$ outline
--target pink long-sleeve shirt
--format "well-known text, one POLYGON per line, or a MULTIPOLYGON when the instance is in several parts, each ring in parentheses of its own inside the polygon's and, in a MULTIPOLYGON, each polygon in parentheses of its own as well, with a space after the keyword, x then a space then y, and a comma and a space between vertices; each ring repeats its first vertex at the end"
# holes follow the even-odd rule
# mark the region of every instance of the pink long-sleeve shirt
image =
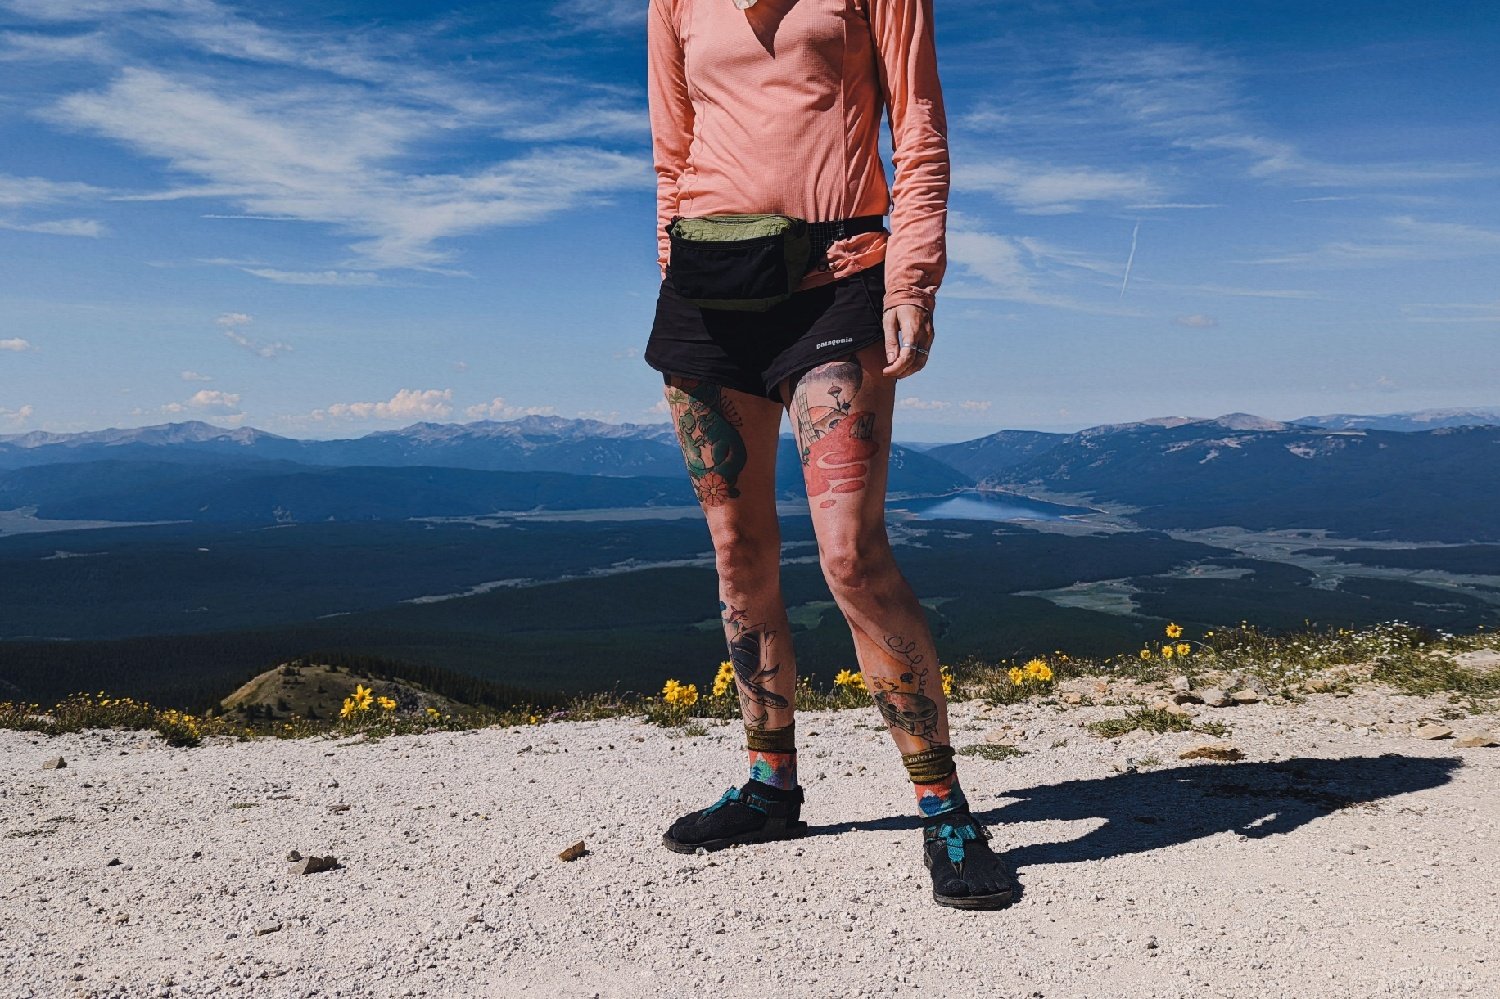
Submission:
POLYGON ((729 0, 650 0, 648 19, 648 101, 657 184, 658 262, 664 279, 671 245, 664 228, 673 216, 776 212, 816 221, 889 213, 889 232, 860 233, 830 245, 827 269, 809 271, 799 289, 812 288, 885 261, 884 308, 909 302, 931 311, 946 265, 945 236, 949 175, 945 112, 936 63, 931 0, 762 0, 742 12, 729 0), (878 144, 883 106, 889 108, 895 181, 889 188, 878 144))

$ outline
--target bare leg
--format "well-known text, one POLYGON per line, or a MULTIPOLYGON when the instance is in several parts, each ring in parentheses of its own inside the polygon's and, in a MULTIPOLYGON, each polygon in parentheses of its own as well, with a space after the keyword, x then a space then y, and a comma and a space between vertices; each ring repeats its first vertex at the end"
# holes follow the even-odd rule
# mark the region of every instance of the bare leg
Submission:
POLYGON ((886 361, 881 345, 873 345, 849 360, 828 362, 801 377, 790 402, 824 577, 851 629, 862 674, 903 755, 949 744, 947 709, 934 642, 923 610, 897 565, 887 536, 884 515, 896 380, 880 373, 886 361))
POLYGON ((803 459, 804 475, 824 576, 851 629, 864 678, 901 754, 923 817, 923 859, 932 877, 934 899, 945 906, 994 909, 1011 901, 1011 877, 1000 858, 987 847, 988 834, 972 819, 957 779, 938 658, 923 609, 896 564, 885 527, 884 511, 896 380, 882 373, 886 360, 882 344, 860 350, 851 360, 824 363, 801 377, 790 400, 803 459))
POLYGON ((777 402, 710 383, 675 378, 664 388, 687 466, 706 517, 716 553, 721 613, 745 726, 752 728, 783 728, 793 724, 796 670, 789 625, 780 589, 780 537, 774 495, 775 456, 783 408, 777 402))

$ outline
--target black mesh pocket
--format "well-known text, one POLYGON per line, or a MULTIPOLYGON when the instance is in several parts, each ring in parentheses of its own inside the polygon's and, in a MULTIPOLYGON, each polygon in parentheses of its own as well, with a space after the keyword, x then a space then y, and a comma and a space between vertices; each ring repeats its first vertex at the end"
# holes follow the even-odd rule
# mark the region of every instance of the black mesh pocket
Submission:
POLYGON ((670 277, 676 290, 684 298, 727 307, 750 308, 750 303, 778 301, 790 296, 791 292, 785 239, 781 234, 733 241, 689 242, 673 235, 671 239, 670 277))

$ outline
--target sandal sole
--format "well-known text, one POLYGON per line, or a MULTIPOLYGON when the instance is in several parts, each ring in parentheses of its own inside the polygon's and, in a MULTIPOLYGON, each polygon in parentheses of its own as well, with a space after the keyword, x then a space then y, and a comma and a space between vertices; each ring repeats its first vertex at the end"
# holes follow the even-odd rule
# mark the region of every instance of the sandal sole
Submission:
POLYGON ((1010 905, 1014 899, 1013 892, 1009 891, 981 896, 948 897, 939 895, 934 889, 932 898, 937 904, 948 907, 970 910, 988 910, 1001 909, 1010 905))
POLYGON ((738 845, 746 845, 800 838, 806 833, 808 827, 806 821, 789 824, 784 832, 769 834, 762 832, 754 832, 695 843, 687 843, 676 840, 664 834, 662 839, 663 845, 673 852, 684 854, 693 854, 700 850, 711 852, 738 845))

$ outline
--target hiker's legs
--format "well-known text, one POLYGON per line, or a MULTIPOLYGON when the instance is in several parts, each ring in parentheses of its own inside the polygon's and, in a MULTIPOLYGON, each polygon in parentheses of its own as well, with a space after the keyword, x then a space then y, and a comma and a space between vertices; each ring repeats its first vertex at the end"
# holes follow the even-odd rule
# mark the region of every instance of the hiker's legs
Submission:
POLYGON ((715 550, 718 573, 720 608, 742 712, 747 729, 781 729, 793 725, 796 673, 790 631, 780 589, 780 537, 775 502, 775 459, 783 407, 776 401, 710 383, 672 376, 664 390, 692 482, 705 514, 715 550))
POLYGON ((885 529, 885 503, 896 380, 880 373, 886 362, 882 344, 861 349, 852 359, 833 361, 811 369, 798 381, 790 404, 823 572, 833 595, 850 626, 861 671, 902 755, 949 745, 947 710, 937 654, 924 611, 897 565, 885 529))

